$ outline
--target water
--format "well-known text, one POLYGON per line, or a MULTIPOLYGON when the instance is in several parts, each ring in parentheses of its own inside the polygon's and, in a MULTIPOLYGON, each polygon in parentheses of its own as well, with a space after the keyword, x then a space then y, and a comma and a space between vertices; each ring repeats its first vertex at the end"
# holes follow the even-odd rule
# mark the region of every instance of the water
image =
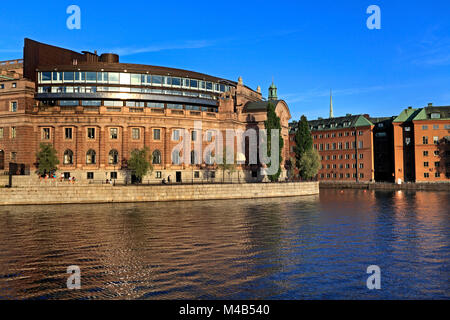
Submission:
POLYGON ((450 299, 450 233, 449 194, 436 192, 378 192, 355 190, 323 190, 319 196, 250 200, 123 204, 38 206, 0 207, 0 299, 340 299, 450 299), (367 275, 366 270, 369 265, 378 265, 381 269, 381 290, 368 290, 366 286, 367 275), (81 290, 67 290, 66 283, 68 276, 66 270, 69 265, 78 265, 81 269, 81 290))

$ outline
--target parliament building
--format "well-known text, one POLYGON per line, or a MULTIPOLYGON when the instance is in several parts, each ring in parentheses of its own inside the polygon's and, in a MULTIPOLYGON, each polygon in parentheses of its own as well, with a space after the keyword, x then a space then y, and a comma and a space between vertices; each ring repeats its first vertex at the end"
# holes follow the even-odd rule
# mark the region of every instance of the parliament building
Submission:
POLYGON ((260 87, 255 90, 245 86, 241 77, 237 82, 192 71, 157 66, 120 63, 118 55, 109 53, 99 55, 95 52, 77 52, 25 39, 23 59, 0 62, 0 173, 11 171, 15 174, 36 177, 37 155, 40 143, 51 143, 56 150, 59 161, 58 172, 85 182, 112 179, 122 182, 131 182, 131 174, 127 168, 127 162, 133 150, 148 147, 154 170, 144 178, 144 182, 159 182, 171 176, 173 182, 196 182, 219 179, 236 179, 237 175, 245 181, 262 180, 258 164, 249 164, 247 160, 248 154, 242 155, 236 171, 223 177, 216 164, 191 151, 191 163, 181 161, 179 154, 173 152, 175 146, 179 144, 183 132, 188 131, 194 145, 196 139, 201 139, 207 143, 214 139, 210 132, 220 131, 225 136, 226 129, 243 130, 264 128, 268 104, 272 102, 281 121, 284 144, 282 169, 285 176, 284 163, 289 157, 289 128, 290 112, 286 102, 278 99, 275 85, 270 86, 268 99, 263 98, 260 87), (199 120, 203 129, 198 133, 193 127, 199 120))

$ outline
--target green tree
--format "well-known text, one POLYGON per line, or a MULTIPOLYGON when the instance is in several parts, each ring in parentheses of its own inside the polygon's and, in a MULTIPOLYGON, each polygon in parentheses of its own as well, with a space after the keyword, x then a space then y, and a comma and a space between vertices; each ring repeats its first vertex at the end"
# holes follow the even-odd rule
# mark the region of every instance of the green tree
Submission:
POLYGON ((267 152, 269 157, 271 157, 271 132, 274 128, 279 130, 279 167, 277 173, 272 175, 268 175, 269 180, 273 182, 278 180, 281 173, 281 169, 282 157, 281 155, 284 144, 284 141, 281 135, 281 122, 280 118, 276 114, 275 109, 275 105, 271 102, 269 102, 267 108, 267 119, 264 123, 267 131, 267 152))
POLYGON ((140 150, 136 149, 132 151, 130 159, 128 161, 128 167, 135 176, 139 182, 142 182, 142 178, 148 173, 153 171, 153 167, 150 161, 149 162, 149 157, 150 151, 148 147, 144 147, 144 148, 140 150))
POLYGON ((301 158, 299 162, 299 170, 301 177, 305 180, 309 180, 315 177, 317 174, 319 170, 320 166, 320 156, 317 150, 310 148, 303 153, 301 158))
POLYGON ((300 161, 302 156, 307 150, 312 149, 313 142, 309 126, 306 117, 302 115, 300 120, 297 125, 297 130, 295 135, 295 139, 296 145, 294 149, 296 161, 296 166, 299 170, 300 161))
POLYGON ((49 174, 57 170, 57 165, 60 163, 57 157, 57 153, 55 149, 51 144, 45 143, 41 143, 39 147, 40 148, 36 155, 38 166, 37 173, 40 175, 49 174))
POLYGON ((223 174, 222 173, 223 179, 223 183, 225 180, 225 172, 227 171, 229 175, 236 171, 236 158, 234 155, 234 161, 231 162, 227 161, 227 155, 226 157, 227 151, 227 147, 224 147, 223 152, 223 159, 222 163, 217 165, 220 170, 222 170, 223 174))

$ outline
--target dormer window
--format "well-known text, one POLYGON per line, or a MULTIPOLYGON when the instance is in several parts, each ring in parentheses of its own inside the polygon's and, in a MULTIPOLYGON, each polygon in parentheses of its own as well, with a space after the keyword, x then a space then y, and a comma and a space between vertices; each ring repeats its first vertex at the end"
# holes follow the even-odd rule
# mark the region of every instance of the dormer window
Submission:
POLYGON ((440 119, 440 113, 431 113, 431 119, 440 119))

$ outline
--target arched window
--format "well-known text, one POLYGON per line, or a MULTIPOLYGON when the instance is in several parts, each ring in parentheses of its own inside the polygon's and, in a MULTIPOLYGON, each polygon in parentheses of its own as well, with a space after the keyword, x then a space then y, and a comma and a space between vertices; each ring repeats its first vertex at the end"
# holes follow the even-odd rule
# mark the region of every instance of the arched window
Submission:
POLYGON ((155 150, 152 155, 152 163, 155 164, 159 164, 157 165, 161 164, 161 152, 159 150, 155 150))
POLYGON ((96 162, 96 152, 93 150, 91 149, 87 152, 86 157, 86 164, 95 164, 96 162))
POLYGON ((114 149, 109 152, 109 164, 115 165, 118 164, 119 160, 119 154, 117 150, 114 149))
POLYGON ((174 151, 173 149, 172 156, 172 164, 178 165, 181 164, 180 157, 180 151, 176 149, 174 151))
POLYGON ((73 154, 72 150, 68 149, 66 151, 65 149, 64 155, 63 162, 66 166, 67 165, 73 164, 73 154))

